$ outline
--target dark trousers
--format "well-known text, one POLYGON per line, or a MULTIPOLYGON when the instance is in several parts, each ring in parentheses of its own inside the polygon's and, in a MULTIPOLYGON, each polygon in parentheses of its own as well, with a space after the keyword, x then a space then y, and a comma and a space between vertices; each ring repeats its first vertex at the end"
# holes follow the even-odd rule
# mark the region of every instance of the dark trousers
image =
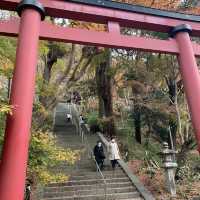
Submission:
POLYGON ((115 159, 116 160, 111 160, 111 163, 113 170, 116 168, 116 164, 119 162, 115 159))
POLYGON ((104 160, 102 159, 98 159, 97 161, 98 167, 99 165, 100 170, 102 170, 104 166, 104 160))
POLYGON ((71 120, 72 119, 67 117, 67 122, 70 122, 71 120))
POLYGON ((31 192, 31 191, 27 189, 26 188, 25 199, 23 200, 30 200, 31 196, 30 198, 31 192))

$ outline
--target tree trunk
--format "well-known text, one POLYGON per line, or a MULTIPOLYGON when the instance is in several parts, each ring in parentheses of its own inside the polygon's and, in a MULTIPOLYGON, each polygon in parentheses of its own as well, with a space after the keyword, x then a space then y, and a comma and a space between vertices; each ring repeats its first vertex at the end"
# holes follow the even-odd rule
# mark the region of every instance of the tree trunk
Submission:
POLYGON ((150 116, 147 115, 145 121, 146 119, 146 122, 148 129, 146 133, 146 139, 145 144, 148 148, 150 138, 151 136, 151 125, 150 116))
POLYGON ((43 80, 45 84, 46 82, 48 84, 50 80, 51 76, 51 72, 53 65, 53 64, 57 62, 57 59, 56 58, 54 59, 47 58, 47 62, 44 68, 43 76, 43 80))
MULTIPOLYGON (((174 106, 175 107, 177 103, 177 86, 175 78, 171 77, 166 77, 166 81, 168 88, 168 93, 170 101, 170 103, 169 101, 170 106, 174 106)), ((170 133, 168 136, 168 141, 167 141, 169 145, 169 148, 172 149, 172 147, 176 148, 176 140, 177 126, 177 122, 173 119, 172 118, 169 122, 169 125, 171 133, 172 138, 172 142, 171 142, 170 133), (173 141, 173 144, 170 143, 172 143, 173 141)))
POLYGON ((142 143, 141 132, 141 114, 140 107, 137 105, 135 105, 134 108, 134 120, 135 134, 135 138, 137 142, 141 144, 142 143))
POLYGON ((170 132, 171 130, 171 137, 173 138, 170 138, 170 133, 168 136, 168 140, 169 148, 171 149, 175 148, 173 149, 176 149, 176 136, 177 128, 177 124, 172 118, 169 122, 170 132), (173 144, 171 143, 173 142, 173 144), (172 139, 172 142, 171 141, 172 139))
POLYGON ((106 54, 104 59, 99 65, 96 69, 96 75, 97 91, 99 99, 99 116, 104 118, 105 116, 104 123, 104 132, 110 136, 115 135, 116 131, 115 132, 115 127, 113 115, 113 111, 112 92, 112 79, 110 71, 111 69, 111 56, 109 51, 108 55, 106 54))
POLYGON ((103 118, 104 116, 105 111, 104 110, 104 104, 103 100, 101 96, 99 96, 99 118, 103 118))

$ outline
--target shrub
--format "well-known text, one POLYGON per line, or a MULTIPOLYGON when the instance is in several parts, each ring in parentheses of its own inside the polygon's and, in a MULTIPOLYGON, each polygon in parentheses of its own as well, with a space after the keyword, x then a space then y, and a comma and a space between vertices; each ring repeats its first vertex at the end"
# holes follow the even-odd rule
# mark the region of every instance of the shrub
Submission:
POLYGON ((90 128, 90 131, 94 133, 100 131, 100 126, 99 122, 98 113, 96 112, 92 112, 88 114, 87 117, 87 122, 90 128))
POLYGON ((63 149, 57 146, 56 145, 56 137, 47 132, 46 133, 40 132, 33 132, 32 135, 30 147, 29 152, 28 173, 29 179, 32 179, 36 177, 36 181, 45 184, 52 181, 55 182, 63 181, 67 179, 67 176, 61 173, 56 174, 51 172, 50 169, 54 167, 60 163, 65 162, 69 164, 74 164, 75 161, 79 159, 80 155, 80 153, 77 149, 77 151, 68 149, 63 149))

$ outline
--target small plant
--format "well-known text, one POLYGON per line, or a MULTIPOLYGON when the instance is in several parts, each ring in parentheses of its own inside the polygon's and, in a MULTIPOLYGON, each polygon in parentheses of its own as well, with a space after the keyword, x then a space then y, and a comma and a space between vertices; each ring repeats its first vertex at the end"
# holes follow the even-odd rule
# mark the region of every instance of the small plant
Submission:
POLYGON ((100 131, 100 125, 98 116, 97 112, 92 112, 88 114, 87 117, 87 122, 90 128, 90 131, 94 133, 100 131))

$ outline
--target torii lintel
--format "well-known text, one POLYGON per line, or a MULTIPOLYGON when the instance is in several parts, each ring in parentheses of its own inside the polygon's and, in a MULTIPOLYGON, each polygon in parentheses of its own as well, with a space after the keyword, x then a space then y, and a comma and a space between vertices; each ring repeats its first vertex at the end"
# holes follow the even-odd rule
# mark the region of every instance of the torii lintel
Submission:
MULTIPOLYGON (((84 21, 107 24, 110 21, 118 22, 121 27, 131 27, 139 29, 143 29, 151 31, 162 32, 168 32, 174 27, 181 24, 189 24, 192 28, 192 36, 200 36, 200 28, 199 24, 200 20, 200 17, 196 15, 187 15, 180 13, 166 11, 139 6, 121 3, 111 1, 107 0, 39 0, 45 8, 47 16, 57 17, 84 21)), ((1 0, 0 7, 2 9, 11 10, 15 10, 20 0, 1 0)))

